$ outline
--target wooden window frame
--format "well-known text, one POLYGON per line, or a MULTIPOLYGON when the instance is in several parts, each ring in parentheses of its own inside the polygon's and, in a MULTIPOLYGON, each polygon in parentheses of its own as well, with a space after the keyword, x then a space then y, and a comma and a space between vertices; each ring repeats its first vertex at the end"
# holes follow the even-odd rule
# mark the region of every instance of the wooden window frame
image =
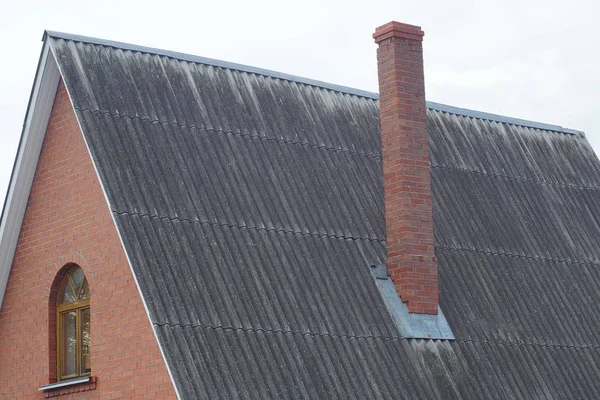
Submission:
MULTIPOLYGON (((82 359, 83 341, 83 333, 81 312, 87 309, 90 313, 90 298, 86 299, 64 304, 58 304, 61 299, 57 297, 56 312, 56 348, 57 372, 56 376, 58 382, 84 377, 91 376, 91 364, 90 371, 85 371, 85 366, 82 359), (76 312, 75 322, 76 332, 76 373, 71 375, 63 375, 63 351, 64 325, 61 320, 61 316, 69 312, 76 312)), ((73 267, 81 268, 74 264, 65 274, 61 279, 67 279, 73 267)), ((83 281, 87 280, 84 274, 83 281)))

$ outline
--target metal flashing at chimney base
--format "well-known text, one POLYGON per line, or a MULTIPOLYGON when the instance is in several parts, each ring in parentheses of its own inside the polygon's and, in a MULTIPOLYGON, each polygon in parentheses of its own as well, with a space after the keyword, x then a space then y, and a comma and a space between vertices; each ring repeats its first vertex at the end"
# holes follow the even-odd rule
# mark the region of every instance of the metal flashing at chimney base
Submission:
POLYGON ((407 338, 424 339, 433 339, 454 340, 455 338, 451 329, 439 305, 437 315, 410 313, 398 294, 394 284, 387 274, 387 267, 384 265, 375 265, 370 268, 380 293, 402 336, 407 338))

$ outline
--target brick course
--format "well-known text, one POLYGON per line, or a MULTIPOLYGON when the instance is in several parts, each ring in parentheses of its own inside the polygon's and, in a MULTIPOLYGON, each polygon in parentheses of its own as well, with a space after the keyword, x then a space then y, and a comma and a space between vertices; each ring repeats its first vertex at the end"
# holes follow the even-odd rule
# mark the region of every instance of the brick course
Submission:
POLYGON ((92 374, 98 381, 81 391, 63 389, 56 398, 85 399, 136 399, 177 398, 107 205, 65 88, 61 81, 58 88, 26 210, 4 300, 0 312, 0 399, 45 398, 44 393, 38 391, 39 387, 56 381, 55 331, 55 284, 60 278, 66 264, 72 262, 81 266, 87 276, 91 291, 92 374))
POLYGON ((438 314, 438 285, 437 264, 434 253, 434 240, 429 159, 429 138, 427 128, 422 47, 423 32, 419 27, 395 22, 391 22, 376 29, 374 37, 379 46, 377 52, 380 95, 380 112, 386 216, 387 265, 388 271, 403 301, 411 313, 438 314))

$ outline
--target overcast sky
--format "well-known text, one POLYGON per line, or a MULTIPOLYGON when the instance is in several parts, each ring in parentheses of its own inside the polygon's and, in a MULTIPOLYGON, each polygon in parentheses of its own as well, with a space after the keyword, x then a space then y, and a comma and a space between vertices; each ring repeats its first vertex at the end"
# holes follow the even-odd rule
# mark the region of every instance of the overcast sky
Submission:
POLYGON ((424 46, 426 93, 428 100, 455 106, 559 125, 584 131, 595 150, 600 151, 600 102, 600 30, 597 26, 600 8, 598 1, 531 1, 527 0, 477 1, 403 1, 308 0, 292 2, 278 1, 207 1, 149 0, 132 2, 127 0, 75 1, 0 0, 0 193, 3 201, 13 163, 39 56, 43 30, 48 29, 172 50, 274 70, 371 91, 377 91, 376 50, 372 35, 375 28, 391 20, 420 25, 425 32, 424 46))

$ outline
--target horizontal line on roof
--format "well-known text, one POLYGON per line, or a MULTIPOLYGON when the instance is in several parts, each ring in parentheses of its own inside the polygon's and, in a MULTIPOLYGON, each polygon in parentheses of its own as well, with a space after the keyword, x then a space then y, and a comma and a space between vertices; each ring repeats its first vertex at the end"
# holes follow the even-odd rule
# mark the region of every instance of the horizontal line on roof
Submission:
POLYGON ((594 349, 600 349, 600 345, 578 345, 555 343, 544 343, 524 342, 506 341, 502 340, 472 339, 455 339, 456 342, 468 344, 473 343, 493 345, 504 346, 508 345, 512 346, 529 347, 548 347, 552 348, 569 349, 581 350, 594 349))
MULTIPOLYGON (((173 328, 206 329, 226 331, 240 331, 246 333, 256 333, 287 334, 312 337, 322 337, 364 340, 368 339, 388 341, 448 341, 445 339, 411 338, 400 336, 365 335, 345 334, 295 331, 277 328, 277 329, 256 327, 257 328, 249 327, 217 326, 206 324, 175 323, 169 322, 151 322, 156 326, 163 328, 166 327, 173 328)), ((497 340, 479 339, 453 339, 452 341, 459 343, 469 344, 473 343, 500 346, 538 347, 582 350, 593 349, 600 349, 600 345, 576 345, 560 343, 546 343, 524 342, 497 340)))
MULTIPOLYGON (((177 52, 115 41, 102 39, 54 31, 46 30, 44 34, 44 40, 47 35, 55 38, 99 45, 125 50, 135 51, 169 57, 175 59, 241 71, 308 85, 375 100, 379 100, 379 95, 376 93, 297 76, 261 68, 177 52)), ((498 122, 575 135, 585 136, 584 132, 555 125, 542 123, 461 108, 428 101, 426 103, 427 108, 438 111, 498 122)))
POLYGON ((364 156, 368 158, 381 159, 381 154, 358 151, 354 151, 344 147, 336 147, 323 145, 319 145, 314 143, 282 139, 274 136, 261 136, 257 134, 246 133, 241 131, 237 132, 222 129, 209 128, 203 125, 188 124, 154 119, 147 117, 132 116, 122 113, 113 113, 109 111, 104 111, 97 109, 82 108, 74 106, 75 109, 82 112, 88 112, 94 114, 107 115, 111 117, 124 118, 150 123, 157 123, 162 125, 175 126, 181 128, 192 130, 200 130, 206 132, 221 133, 234 136, 248 137, 254 139, 272 141, 288 145, 292 145, 317 149, 322 149, 330 151, 346 153, 354 155, 364 156))
POLYGON ((286 230, 282 228, 270 228, 221 222, 217 222, 181 217, 175 217, 155 215, 144 213, 121 211, 112 208, 112 212, 121 216, 125 215, 131 217, 136 216, 140 218, 146 218, 181 222, 194 223, 204 225, 242 229, 258 231, 272 232, 280 234, 289 234, 306 236, 323 238, 347 240, 360 241, 369 241, 381 243, 385 243, 385 239, 380 239, 371 237, 349 236, 339 235, 331 233, 315 233, 311 232, 286 230))
POLYGON ((491 172, 485 172, 480 170, 454 167, 445 165, 431 165, 431 169, 442 169, 448 171, 452 171, 483 176, 503 179, 511 181, 517 181, 538 184, 552 187, 574 189, 581 190, 600 191, 600 187, 592 186, 588 186, 569 183, 564 183, 556 181, 550 181, 534 178, 529 178, 522 176, 495 173, 491 172))
POLYGON ((600 266, 600 263, 592 261, 585 261, 560 259, 549 257, 533 255, 509 253, 508 252, 485 250, 473 248, 438 245, 433 246, 437 249, 453 251, 473 253, 493 256, 497 256, 511 258, 525 259, 535 261, 544 261, 556 263, 560 263, 590 266, 600 266))
POLYGON ((201 323, 197 324, 170 322, 153 322, 153 324, 160 327, 181 328, 189 328, 194 329, 196 328, 229 331, 241 331, 246 333, 250 332, 255 333, 259 332, 263 333, 282 334, 288 334, 313 337, 327 337, 334 338, 357 339, 369 339, 392 340, 404 340, 408 338, 400 336, 364 335, 348 334, 343 334, 327 332, 320 332, 308 331, 304 332, 287 329, 277 328, 247 327, 240 327, 206 324, 201 323))

